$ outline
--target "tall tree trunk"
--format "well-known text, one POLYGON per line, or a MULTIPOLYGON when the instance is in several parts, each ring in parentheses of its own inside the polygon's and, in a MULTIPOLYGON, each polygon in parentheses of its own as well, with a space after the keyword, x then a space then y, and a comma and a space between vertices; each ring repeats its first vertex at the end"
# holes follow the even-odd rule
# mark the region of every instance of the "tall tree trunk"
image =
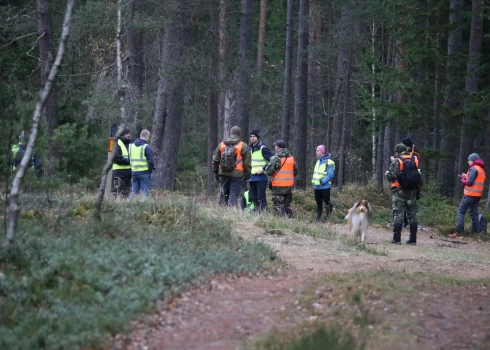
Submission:
POLYGON ((348 94, 348 89, 349 83, 347 79, 350 70, 353 52, 354 28, 354 10, 352 7, 352 2, 348 1, 342 5, 340 24, 340 47, 337 59, 336 78, 334 98, 331 115, 333 119, 332 122, 331 145, 330 147, 334 158, 338 159, 340 150, 341 137, 344 124, 343 118, 344 114, 345 99, 348 94))
POLYGON ((218 101, 218 133, 219 137, 226 138, 231 127, 225 128, 225 97, 227 89, 225 85, 226 77, 226 67, 225 62, 227 47, 227 30, 226 30, 228 18, 228 0, 219 0, 219 41, 218 50, 219 54, 218 71, 218 76, 219 80, 218 85, 219 90, 218 101))
POLYGON ((350 89, 351 66, 350 64, 347 69, 347 82, 345 99, 343 101, 343 113, 342 117, 344 121, 342 128, 340 142, 339 154, 338 171, 338 182, 337 180, 338 191, 342 192, 345 181, 346 165, 347 163, 346 154, 348 139, 350 135, 349 115, 348 116, 349 106, 349 102, 351 87, 350 89))
POLYGON ((177 163, 181 133, 184 102, 185 78, 185 68, 187 57, 189 34, 189 25, 187 15, 183 10, 180 3, 176 4, 170 16, 174 19, 165 29, 163 40, 159 88, 157 94, 157 99, 153 124, 154 137, 151 143, 155 160, 155 170, 152 176, 152 185, 156 188, 173 190, 177 172, 177 163))
MULTIPOLYGON (((132 104, 130 114, 128 114, 128 121, 135 124, 138 133, 142 130, 141 120, 138 103, 141 99, 142 95, 143 83, 144 61, 143 57, 144 49, 144 30, 138 28, 133 25, 127 29, 127 51, 126 55, 127 59, 126 68, 127 79, 129 84, 127 91, 128 92, 127 101, 132 104)), ((132 13, 133 21, 137 21, 140 0, 135 0, 132 4, 132 13)))
MULTIPOLYGON (((488 160, 490 157, 490 139, 488 136, 484 138, 484 150, 485 158, 488 162, 488 160)), ((490 135, 490 107, 488 111, 488 112, 485 116, 484 125, 485 131, 485 135, 490 135)), ((490 191, 488 191, 488 196, 486 204, 486 211, 490 211, 490 191)))
MULTIPOLYGON (((41 80, 43 86, 46 82, 50 72, 54 57, 52 50, 52 36, 51 17, 50 0, 37 0, 39 47, 39 53, 41 80)), ((48 142, 50 151, 50 158, 44 169, 48 176, 56 174, 58 169, 59 151, 54 139, 54 132, 58 125, 57 104, 56 86, 53 86, 51 91, 45 104, 43 112, 46 118, 49 138, 48 142)))
POLYGON ((209 80, 213 82, 210 87, 209 96, 208 124, 207 135, 207 167, 208 171, 207 186, 207 194, 210 196, 215 194, 214 174, 212 168, 213 152, 218 142, 218 94, 219 88, 215 77, 219 76, 219 58, 218 54, 219 40, 218 30, 219 25, 217 15, 214 11, 211 11, 211 22, 210 20, 212 49, 211 60, 211 68, 209 76, 209 80))
POLYGON ((446 116, 442 123, 441 135, 444 135, 441 141, 441 150, 444 154, 444 158, 439 162, 438 181, 441 186, 442 193, 446 195, 454 195, 455 185, 455 163, 453 155, 456 149, 459 149, 458 144, 459 139, 456 134, 457 116, 456 114, 460 107, 460 103, 458 97, 460 90, 460 81, 459 71, 461 68, 459 63, 457 57, 462 51, 462 28, 460 24, 464 3, 464 0, 452 0, 450 4, 450 9, 449 22, 452 27, 449 34, 447 51, 448 55, 446 67, 446 90, 444 102, 445 111, 447 111, 446 116))
POLYGON ((66 43, 68 39, 72 12, 74 5, 74 0, 68 0, 63 21, 62 32, 55 60, 47 76, 34 111, 32 120, 32 124, 25 152, 17 169, 10 192, 9 201, 7 229, 5 239, 3 246, 8 248, 14 241, 15 235, 18 223, 18 219, 21 208, 20 205, 20 193, 22 181, 29 164, 31 160, 38 132, 39 124, 43 109, 50 94, 61 66, 62 59, 65 52, 66 43))
POLYGON ((260 0, 260 14, 259 25, 258 42, 257 47, 258 45, 257 56, 257 69, 259 72, 262 71, 265 65, 264 54, 264 47, 266 27, 267 17, 267 0, 260 0))
POLYGON ((371 157, 372 169, 372 176, 373 180, 376 180, 377 176, 376 168, 377 150, 376 129, 377 121, 377 115, 375 106, 376 96, 376 80, 375 73, 376 75, 375 57, 376 51, 375 51, 377 28, 373 19, 370 30, 371 34, 371 52, 372 58, 371 71, 372 75, 371 90, 371 100, 373 105, 371 111, 372 122, 371 129, 371 145, 372 153, 371 157))
MULTIPOLYGON (((441 125, 441 118, 440 114, 441 102, 440 90, 441 82, 441 74, 440 53, 441 45, 440 34, 438 31, 436 34, 436 51, 434 79, 434 90, 433 113, 433 138, 432 147, 434 151, 440 151, 441 125)), ((438 163, 436 159, 431 159, 430 164, 430 168, 433 174, 437 174, 437 167, 438 163)))
POLYGON ((306 188, 307 130, 308 106, 307 107, 308 97, 308 65, 309 21, 309 0, 300 0, 298 34, 297 64, 296 83, 295 112, 295 139, 294 155, 299 169, 297 187, 302 189, 306 188))
MULTIPOLYGON (((483 34, 483 0, 472 0, 472 15, 470 36, 468 60, 466 74, 464 110, 465 112, 462 118, 461 134, 459 154, 459 158, 456 167, 456 172, 458 173, 466 168, 467 160, 468 155, 473 151, 473 139, 470 135, 470 128, 471 118, 480 118, 479 112, 476 116, 471 113, 471 106, 474 94, 478 91, 480 62, 483 34)), ((455 200, 461 200, 463 187, 461 181, 456 181, 455 200)))
POLYGON ((286 35, 284 72, 283 95, 282 124, 282 136, 287 145, 289 144, 291 112, 291 105, 290 101, 292 80, 293 38, 293 0, 287 0, 287 12, 286 35))
POLYGON ((384 169, 383 159, 384 139, 384 126, 383 124, 379 126, 378 133, 377 147, 376 162, 376 188, 378 193, 383 193, 384 169))

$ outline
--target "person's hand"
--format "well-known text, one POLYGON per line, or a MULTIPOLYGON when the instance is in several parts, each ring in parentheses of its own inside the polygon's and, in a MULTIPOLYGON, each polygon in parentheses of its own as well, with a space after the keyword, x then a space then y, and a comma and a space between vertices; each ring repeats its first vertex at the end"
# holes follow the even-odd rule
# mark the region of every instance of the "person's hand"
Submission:
POLYGON ((385 171, 385 175, 388 175, 389 171, 385 171))
POLYGON ((464 172, 463 174, 462 172, 461 177, 465 179, 466 178, 466 174, 464 172))
POLYGON ((263 174, 264 172, 264 170, 262 169, 258 169, 260 170, 256 173, 259 174, 263 174))

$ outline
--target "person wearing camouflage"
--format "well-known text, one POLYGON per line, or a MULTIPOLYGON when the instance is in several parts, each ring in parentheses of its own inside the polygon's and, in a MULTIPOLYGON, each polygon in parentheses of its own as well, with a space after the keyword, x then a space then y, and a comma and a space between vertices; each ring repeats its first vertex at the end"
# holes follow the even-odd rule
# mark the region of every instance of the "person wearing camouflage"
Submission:
POLYGON ((294 176, 296 176, 298 172, 294 158, 286 147, 286 143, 282 140, 279 140, 274 143, 276 153, 265 167, 265 173, 271 177, 270 181, 271 181, 272 198, 276 212, 280 215, 291 218, 293 214, 291 207, 292 197, 292 191, 294 184, 294 176))
MULTIPOLYGON (((417 195, 417 190, 403 190, 399 184, 398 179, 402 169, 401 161, 400 158, 405 158, 410 157, 410 152, 404 144, 400 143, 395 146, 395 157, 392 157, 392 161, 389 170, 384 173, 391 184, 393 216, 393 239, 390 243, 397 244, 401 244, 401 234, 403 222, 404 212, 406 212, 410 228, 410 235, 409 240, 405 243, 415 245, 416 243, 418 226, 417 219, 417 214, 418 210, 416 197, 417 195)), ((418 168, 418 160, 416 163, 418 168)))
POLYGON ((220 189, 219 204, 234 207, 238 204, 240 192, 249 179, 251 172, 251 153, 248 146, 241 138, 241 128, 237 126, 233 126, 230 131, 230 137, 220 143, 213 153, 213 158, 212 169, 215 176, 215 180, 219 181, 220 185, 220 189), (220 162, 223 150, 226 144, 235 147, 236 161, 235 168, 230 171, 226 171, 221 168, 220 162))

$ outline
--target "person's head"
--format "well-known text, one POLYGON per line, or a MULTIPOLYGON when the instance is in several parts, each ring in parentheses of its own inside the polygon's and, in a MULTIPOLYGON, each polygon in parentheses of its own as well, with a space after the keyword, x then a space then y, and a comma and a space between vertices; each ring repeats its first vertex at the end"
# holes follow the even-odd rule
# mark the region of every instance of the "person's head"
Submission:
POLYGON ((317 158, 319 158, 323 156, 327 155, 327 151, 325 146, 323 145, 318 145, 316 149, 316 154, 317 158))
POLYGON ((399 144, 397 144, 394 149, 394 152, 400 154, 407 151, 407 146, 405 144, 401 143, 399 144))
POLYGON ((474 163, 473 162, 477 160, 478 159, 480 159, 480 157, 477 153, 473 153, 468 156, 468 162, 470 166, 474 163))
POLYGON ((283 149, 286 148, 286 144, 285 141, 281 140, 276 140, 278 141, 274 142, 275 150, 278 151, 279 149, 283 149))
POLYGON ((253 129, 250 133, 250 141, 252 145, 256 145, 259 141, 260 139, 259 130, 257 129, 253 129))
POLYGON ((150 133, 147 129, 143 129, 140 134, 140 139, 144 140, 148 142, 150 138, 150 133))
POLYGON ((130 140, 131 138, 131 133, 129 129, 127 128, 125 128, 122 132, 120 138, 124 140, 130 140))
POLYGON ((230 131, 230 135, 232 136, 236 136, 241 137, 241 128, 238 126, 233 126, 230 131))
POLYGON ((413 146, 413 140, 409 137, 408 136, 403 138, 402 137, 401 143, 405 145, 407 148, 411 149, 413 146))

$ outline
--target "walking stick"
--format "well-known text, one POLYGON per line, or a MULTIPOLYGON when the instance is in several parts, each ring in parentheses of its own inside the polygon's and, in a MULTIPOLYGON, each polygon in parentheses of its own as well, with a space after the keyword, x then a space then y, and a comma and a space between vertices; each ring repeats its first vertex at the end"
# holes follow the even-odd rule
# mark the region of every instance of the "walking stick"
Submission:
POLYGON ((434 237, 431 235, 430 234, 430 239, 432 239, 444 241, 454 243, 463 244, 467 244, 467 242, 460 241, 456 240, 452 240, 439 238, 434 237))

